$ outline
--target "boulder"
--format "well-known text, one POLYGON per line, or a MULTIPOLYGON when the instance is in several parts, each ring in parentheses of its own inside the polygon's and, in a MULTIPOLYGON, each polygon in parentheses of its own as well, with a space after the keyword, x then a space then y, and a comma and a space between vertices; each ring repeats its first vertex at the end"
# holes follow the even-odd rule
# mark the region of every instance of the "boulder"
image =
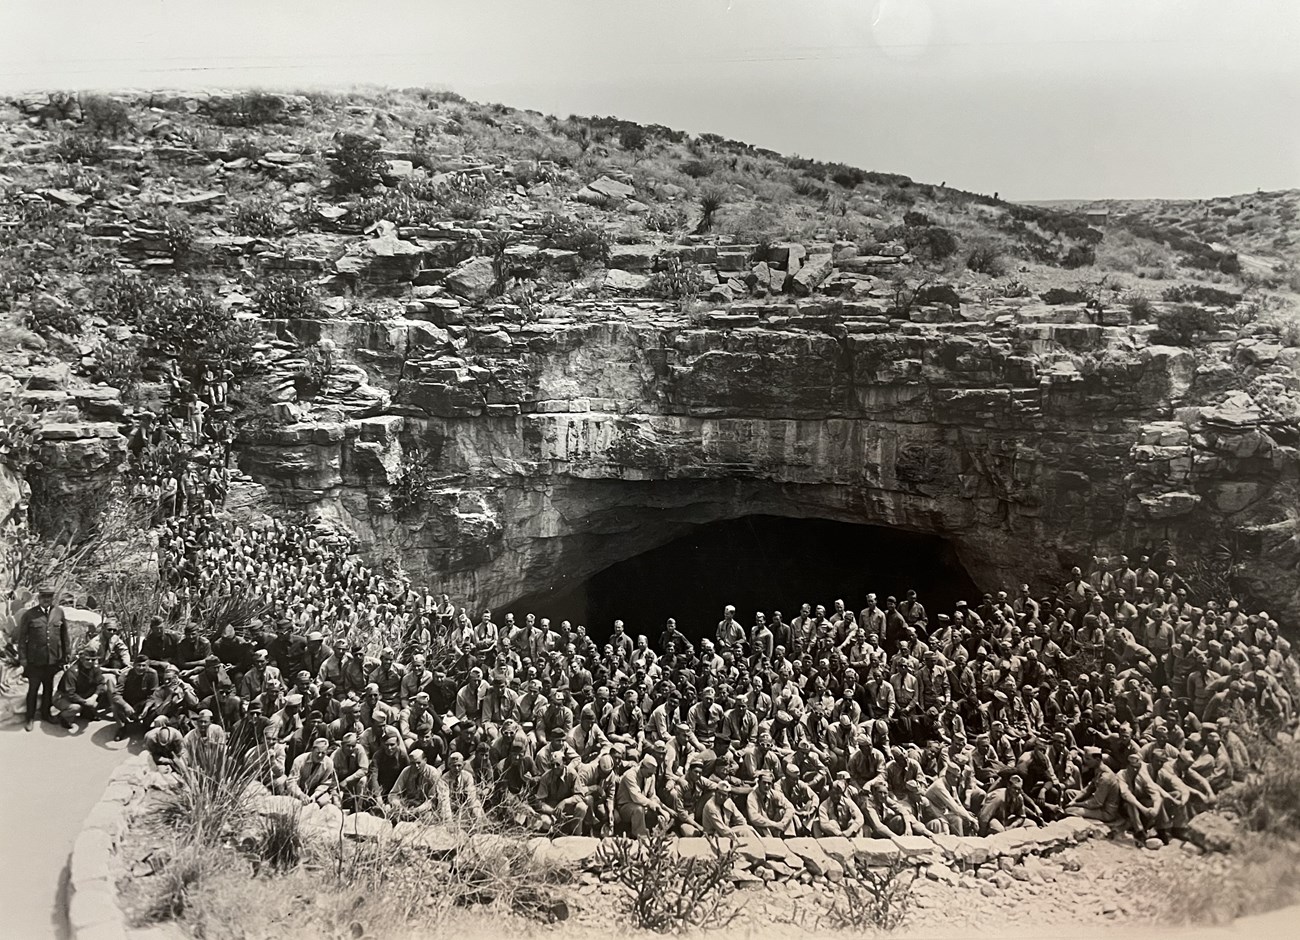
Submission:
POLYGON ((484 257, 476 257, 463 262, 447 275, 444 284, 449 291, 471 301, 482 301, 488 297, 497 281, 496 273, 491 259, 484 257))
POLYGON ((343 834, 349 838, 363 842, 374 842, 391 836, 393 831, 392 827, 386 820, 368 813, 352 813, 344 815, 343 834))
POLYGON ((814 292, 826 279, 833 272, 833 262, 830 254, 818 254, 810 257, 790 279, 790 289, 797 295, 806 296, 814 292))
POLYGON ((278 815, 297 815, 303 812, 303 804, 298 800, 289 796, 278 796, 268 794, 257 799, 252 805, 256 812, 263 816, 278 815))
POLYGON ((815 838, 801 837, 786 840, 787 847, 802 860, 807 871, 816 877, 823 877, 833 870, 843 873, 843 866, 824 852, 815 838))
POLYGON ((849 838, 841 837, 821 837, 816 840, 823 852, 837 861, 847 868, 851 866, 855 857, 855 850, 852 842, 849 838))
POLYGON ((911 859, 933 854, 938 851, 936 844, 931 839, 921 836, 894 836, 891 840, 895 845, 904 859, 911 859))
POLYGON ((1239 833, 1235 824, 1219 813, 1209 812, 1195 816, 1189 824, 1187 837, 1190 842, 1207 852, 1227 852, 1233 849, 1239 838, 1239 833))
POLYGON ((648 289, 650 282, 650 276, 617 269, 607 271, 603 286, 607 289, 617 291, 621 293, 643 293, 648 289))
POLYGON ((770 265, 781 269, 792 275, 800 269, 808 252, 802 244, 791 242, 783 242, 771 245, 767 251, 765 260, 770 265))
POLYGON ((855 856, 860 861, 870 866, 883 866, 888 865, 901 856, 901 851, 892 839, 858 837, 851 840, 855 856))
POLYGON ((601 846, 601 840, 596 838, 576 836, 561 836, 552 840, 548 849, 545 854, 547 859, 571 866, 583 866, 595 857, 601 846))
POLYGON ((708 839, 701 837, 682 837, 677 840, 676 847, 677 854, 682 860, 694 858, 703 860, 715 858, 715 854, 713 848, 708 839))
POLYGON ((608 264, 608 268, 638 273, 646 273, 651 270, 655 256, 660 252, 660 247, 652 244, 636 244, 632 245, 615 245, 610 248, 608 264))

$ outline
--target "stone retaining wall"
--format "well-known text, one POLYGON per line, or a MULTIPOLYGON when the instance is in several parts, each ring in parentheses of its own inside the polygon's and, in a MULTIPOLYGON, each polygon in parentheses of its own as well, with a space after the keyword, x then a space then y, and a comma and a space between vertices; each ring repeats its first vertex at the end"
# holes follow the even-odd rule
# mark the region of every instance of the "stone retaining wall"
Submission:
POLYGON ((127 758, 114 772, 101 798, 88 814, 76 841, 70 858, 69 913, 72 940, 127 940, 133 933, 128 926, 125 914, 118 903, 115 883, 117 875, 115 858, 118 846, 126 832, 132 813, 145 796, 145 774, 152 769, 152 760, 145 752, 127 758))

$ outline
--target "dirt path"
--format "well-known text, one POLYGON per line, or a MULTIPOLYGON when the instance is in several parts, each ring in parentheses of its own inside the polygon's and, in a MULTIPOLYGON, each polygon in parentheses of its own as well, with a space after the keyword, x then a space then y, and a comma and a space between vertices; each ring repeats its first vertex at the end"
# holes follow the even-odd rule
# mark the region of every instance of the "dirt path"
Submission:
POLYGON ((67 862, 84 817, 98 801, 114 768, 128 755, 126 742, 113 743, 114 725, 97 721, 74 738, 57 725, 39 724, 29 734, 22 729, 22 700, 0 699, 0 766, 5 770, 0 789, 0 907, 0 940, 36 940, 67 937, 67 862))

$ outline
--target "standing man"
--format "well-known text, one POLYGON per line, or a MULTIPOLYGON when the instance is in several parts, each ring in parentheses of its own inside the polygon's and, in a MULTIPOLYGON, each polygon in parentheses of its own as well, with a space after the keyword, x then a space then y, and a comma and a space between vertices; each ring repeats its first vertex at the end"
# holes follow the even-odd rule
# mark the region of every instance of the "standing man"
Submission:
POLYGON ((47 584, 39 586, 37 604, 25 610, 20 617, 15 638, 20 663, 28 680, 28 689, 26 697, 25 730, 31 732, 35 718, 37 701, 39 693, 42 720, 52 721, 51 709, 55 677, 59 670, 68 660, 71 653, 68 626, 62 608, 54 604, 54 588, 47 584))

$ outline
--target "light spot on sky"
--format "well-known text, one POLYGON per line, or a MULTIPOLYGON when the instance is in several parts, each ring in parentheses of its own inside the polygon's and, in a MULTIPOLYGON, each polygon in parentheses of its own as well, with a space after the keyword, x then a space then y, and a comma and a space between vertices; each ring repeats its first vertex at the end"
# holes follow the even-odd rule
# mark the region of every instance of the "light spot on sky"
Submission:
POLYGON ((905 59, 917 58, 926 52, 934 28, 934 19, 928 0, 876 0, 871 22, 871 34, 877 46, 890 58, 905 59))

